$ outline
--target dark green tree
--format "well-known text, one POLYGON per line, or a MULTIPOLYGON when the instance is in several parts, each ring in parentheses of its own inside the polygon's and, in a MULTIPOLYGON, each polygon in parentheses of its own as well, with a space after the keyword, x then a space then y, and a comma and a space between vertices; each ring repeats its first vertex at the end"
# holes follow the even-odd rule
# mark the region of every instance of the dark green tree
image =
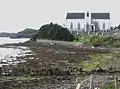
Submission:
POLYGON ((35 41, 38 37, 38 39, 43 39, 56 40, 69 41, 73 41, 74 40, 74 36, 70 33, 68 29, 61 26, 57 24, 55 24, 52 23, 44 25, 40 28, 38 33, 32 37, 35 41))

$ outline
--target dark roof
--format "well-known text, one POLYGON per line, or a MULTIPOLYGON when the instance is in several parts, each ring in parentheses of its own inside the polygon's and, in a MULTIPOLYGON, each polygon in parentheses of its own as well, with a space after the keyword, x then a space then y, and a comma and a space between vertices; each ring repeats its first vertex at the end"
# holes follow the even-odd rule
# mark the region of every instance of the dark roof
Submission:
POLYGON ((110 13, 91 13, 91 19, 110 19, 110 13))
POLYGON ((85 13, 67 13, 66 19, 85 19, 85 13))

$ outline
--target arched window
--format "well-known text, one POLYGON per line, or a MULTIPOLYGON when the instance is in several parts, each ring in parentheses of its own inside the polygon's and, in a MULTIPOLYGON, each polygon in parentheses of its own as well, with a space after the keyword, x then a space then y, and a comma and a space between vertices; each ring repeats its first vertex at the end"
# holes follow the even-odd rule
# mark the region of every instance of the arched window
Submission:
POLYGON ((99 22, 96 21, 95 24, 95 30, 100 30, 99 22))
POLYGON ((86 26, 86 30, 89 30, 89 23, 87 22, 86 26))
POLYGON ((103 22, 103 28, 105 31, 106 26, 105 22, 104 24, 103 22))
POLYGON ((71 21, 70 25, 70 29, 73 29, 73 23, 71 21))
POLYGON ((80 29, 80 23, 78 21, 78 25, 77 28, 80 29))
POLYGON ((94 31, 94 25, 91 26, 92 32, 94 31))
POLYGON ((87 17, 89 17, 89 12, 87 12, 87 17))

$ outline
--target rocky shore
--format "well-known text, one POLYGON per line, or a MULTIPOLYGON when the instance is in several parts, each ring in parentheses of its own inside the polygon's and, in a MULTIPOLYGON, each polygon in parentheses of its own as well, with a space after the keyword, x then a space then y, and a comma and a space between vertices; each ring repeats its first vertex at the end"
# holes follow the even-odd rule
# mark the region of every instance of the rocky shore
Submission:
MULTIPOLYGON (((23 57, 17 58, 19 59, 27 61, 23 63, 19 63, 15 66, 12 66, 10 72, 9 69, 11 65, 5 69, 5 67, 4 66, 2 70, 1 68, 1 78, 0 85, 2 88, 0 89, 59 89, 63 88, 68 89, 75 89, 76 85, 76 77, 83 75, 89 75, 90 73, 90 72, 85 70, 85 68, 87 68, 84 62, 85 61, 93 60, 92 59, 91 55, 97 55, 95 54, 104 55, 102 54, 107 55, 110 53, 114 53, 112 49, 106 49, 94 48, 86 47, 72 46, 72 47, 68 45, 69 46, 59 45, 53 45, 41 43, 31 42, 25 42, 27 43, 11 44, 1 45, 1 47, 16 47, 23 46, 28 47, 31 51, 32 52, 28 55, 26 55, 23 57), (3 69, 6 70, 8 70, 8 74, 3 76, 2 73, 4 72, 3 69)), ((96 68, 92 70, 97 73, 106 73, 104 72, 108 73, 108 70, 107 72, 105 71, 107 67, 104 70, 102 66, 98 67, 96 65, 96 68)), ((118 71, 112 71, 112 73, 116 72, 120 72, 118 71)))

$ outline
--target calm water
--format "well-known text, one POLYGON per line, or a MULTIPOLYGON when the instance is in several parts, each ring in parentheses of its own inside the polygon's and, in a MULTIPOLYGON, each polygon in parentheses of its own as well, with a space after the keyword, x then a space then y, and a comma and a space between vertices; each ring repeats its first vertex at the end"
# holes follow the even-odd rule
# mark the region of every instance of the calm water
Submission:
POLYGON ((0 44, 13 43, 25 42, 25 41, 29 40, 29 38, 25 38, 17 39, 11 39, 8 37, 0 37, 0 44))
MULTIPOLYGON (((20 57, 22 57, 26 55, 28 55, 26 54, 32 52, 28 49, 30 48, 19 46, 21 47, 16 47, 12 48, 14 47, 4 48, 0 48, 0 66, 12 64, 15 64, 21 62, 26 62, 24 60, 20 59, 20 57), (19 57, 19 61, 17 58, 19 57)), ((0 37, 0 45, 2 44, 11 43, 15 43, 24 42, 30 39, 27 38, 17 39, 11 39, 7 37, 0 37)))

